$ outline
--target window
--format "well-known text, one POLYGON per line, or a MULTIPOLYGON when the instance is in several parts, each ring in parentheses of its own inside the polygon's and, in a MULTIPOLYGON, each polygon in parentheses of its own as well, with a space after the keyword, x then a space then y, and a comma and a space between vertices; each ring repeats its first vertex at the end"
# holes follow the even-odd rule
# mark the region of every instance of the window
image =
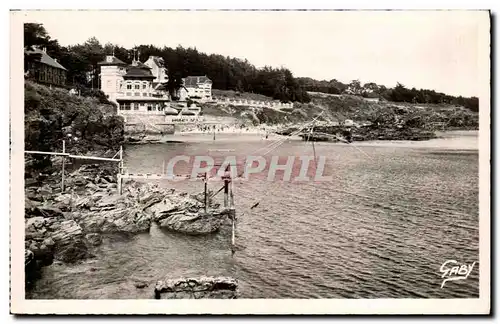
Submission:
POLYGON ((147 84, 145 83, 143 83, 143 89, 147 89, 147 84))
POLYGON ((131 90, 132 89, 132 85, 129 83, 127 83, 127 90, 131 90))
POLYGON ((158 104, 157 107, 158 111, 164 111, 164 107, 160 104, 158 104))
POLYGON ((135 92, 134 95, 135 96, 140 96, 140 93, 139 92, 135 92))
POLYGON ((130 92, 126 92, 126 96, 132 96, 132 93, 130 92))
POLYGON ((131 103, 120 103, 120 110, 129 110, 131 109, 130 104, 131 103))
POLYGON ((138 89, 136 90, 140 89, 140 84, 135 84, 135 89, 138 89))
POLYGON ((150 104, 147 105, 147 110, 149 111, 153 111, 153 106, 150 104))

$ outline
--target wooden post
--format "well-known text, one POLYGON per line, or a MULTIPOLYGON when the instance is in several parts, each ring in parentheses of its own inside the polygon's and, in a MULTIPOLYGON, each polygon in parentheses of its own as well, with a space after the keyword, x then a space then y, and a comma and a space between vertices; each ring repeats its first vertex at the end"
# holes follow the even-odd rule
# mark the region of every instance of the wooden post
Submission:
POLYGON ((235 251, 235 236, 236 224, 234 203, 233 186, 233 180, 231 176, 231 171, 230 166, 228 167, 229 173, 230 194, 230 202, 229 200, 232 225, 232 255, 234 255, 235 251))
POLYGON ((230 176, 229 180, 230 188, 230 199, 229 204, 230 202, 230 207, 231 209, 235 209, 234 204, 234 195, 233 190, 234 188, 233 183, 233 179, 231 177, 231 172, 229 172, 230 176))
MULTIPOLYGON (((64 192, 65 188, 65 157, 63 154, 62 159, 62 166, 61 183, 61 191, 64 192)), ((65 140, 63 140, 62 143, 62 153, 65 153, 65 140)))
POLYGON ((119 168, 119 172, 117 177, 118 183, 118 191, 120 195, 122 194, 123 190, 123 184, 122 175, 121 177, 123 170, 123 149, 121 145, 120 147, 120 157, 119 168))
POLYGON ((122 173, 123 165, 123 149, 121 145, 120 147, 120 161, 119 168, 120 174, 122 173))
POLYGON ((118 192, 121 196, 122 192, 122 178, 120 173, 117 174, 117 179, 118 185, 117 183, 118 188, 118 192))
POLYGON ((207 191, 208 181, 208 177, 207 173, 205 173, 204 186, 204 205, 205 213, 207 213, 208 207, 208 200, 207 191))
POLYGON ((229 196, 228 198, 229 190, 229 182, 227 178, 225 176, 224 178, 224 206, 226 209, 229 205, 229 196))
POLYGON ((234 255, 235 238, 235 220, 234 213, 230 214, 232 215, 232 249, 234 255))

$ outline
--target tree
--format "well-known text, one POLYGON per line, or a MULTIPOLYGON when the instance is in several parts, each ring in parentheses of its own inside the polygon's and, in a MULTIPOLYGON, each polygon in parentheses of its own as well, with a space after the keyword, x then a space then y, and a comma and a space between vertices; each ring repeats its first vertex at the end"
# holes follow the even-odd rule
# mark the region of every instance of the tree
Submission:
POLYGON ((363 89, 359 80, 352 80, 349 84, 346 90, 347 93, 355 95, 361 95, 363 90, 363 89))
POLYGON ((25 49, 32 50, 37 46, 43 47, 48 45, 50 41, 50 37, 42 24, 34 23, 24 23, 24 45, 25 49))
MULTIPOLYGON (((233 58, 216 54, 208 54, 200 52, 195 48, 184 48, 180 46, 174 48, 164 47, 160 48, 153 45, 141 45, 136 47, 141 61, 145 61, 150 55, 162 57, 168 71, 169 78, 168 89, 172 97, 178 95, 177 91, 182 83, 182 78, 192 75, 205 75, 212 80, 214 89, 243 91, 258 93, 283 101, 310 102, 311 98, 306 91, 324 92, 334 94, 350 93, 367 97, 378 97, 389 101, 423 103, 450 103, 464 106, 474 111, 479 111, 479 102, 477 98, 458 98, 431 90, 408 88, 399 83, 393 89, 371 82, 366 83, 362 86, 359 80, 353 80, 347 85, 334 78, 329 80, 317 80, 310 78, 296 78, 288 69, 266 66, 262 68, 257 68, 245 59, 233 58)), ((46 47, 48 52, 53 58, 57 58, 68 71, 68 82, 81 86, 99 88, 98 69, 97 63, 114 52, 115 56, 126 63, 130 63, 132 59, 132 50, 109 43, 103 45, 94 37, 89 38, 85 43, 66 47, 60 46, 56 40, 52 40, 42 24, 25 24, 25 46, 37 45, 46 47)), ((27 60, 36 59, 28 57, 27 60)))
POLYGON ((177 91, 183 86, 183 81, 180 73, 169 70, 169 77, 167 85, 167 88, 172 99, 177 100, 179 99, 177 91))

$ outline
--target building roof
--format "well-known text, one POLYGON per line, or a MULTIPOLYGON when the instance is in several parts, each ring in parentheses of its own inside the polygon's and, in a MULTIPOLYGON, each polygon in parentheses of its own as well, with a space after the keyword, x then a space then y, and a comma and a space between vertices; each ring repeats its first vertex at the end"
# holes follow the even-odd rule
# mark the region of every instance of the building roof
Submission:
POLYGON ((165 67, 164 61, 162 57, 156 56, 151 56, 147 59, 149 60, 150 58, 154 63, 160 67, 165 67))
POLYGON ((67 69, 65 68, 54 59, 49 56, 46 52, 40 49, 36 48, 33 50, 25 51, 26 54, 39 54, 41 55, 40 62, 47 65, 60 69, 67 71, 67 69))
POLYGON ((139 61, 133 61, 132 64, 132 66, 136 66, 144 69, 147 69, 151 70, 151 67, 150 67, 143 63, 139 61))
POLYGON ((122 77, 127 78, 133 77, 144 78, 148 78, 153 79, 156 77, 152 75, 151 70, 143 68, 137 65, 138 66, 128 66, 126 74, 122 77))
POLYGON ((185 78, 184 79, 184 86, 187 87, 198 87, 198 84, 210 82, 209 83, 213 82, 206 76, 189 76, 185 78))
POLYGON ((152 83, 153 89, 160 91, 164 91, 167 90, 166 83, 154 82, 152 83))
POLYGON ((127 64, 114 56, 107 56, 105 60, 98 63, 98 65, 108 66, 117 65, 127 65, 127 64))

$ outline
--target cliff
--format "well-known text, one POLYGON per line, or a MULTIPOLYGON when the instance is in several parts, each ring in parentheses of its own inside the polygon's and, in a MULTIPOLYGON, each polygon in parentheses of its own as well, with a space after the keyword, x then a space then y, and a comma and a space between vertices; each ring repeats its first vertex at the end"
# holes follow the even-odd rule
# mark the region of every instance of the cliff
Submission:
MULTIPOLYGON (((331 95, 319 93, 310 93, 312 101, 308 103, 294 103, 292 107, 277 108, 257 107, 216 103, 202 103, 203 112, 204 116, 216 116, 233 117, 246 124, 285 124, 290 126, 311 120, 322 111, 321 121, 342 123, 348 119, 360 124, 372 124, 384 128, 391 129, 399 125, 405 125, 412 128, 430 131, 453 129, 478 129, 479 125, 478 113, 461 106, 445 104, 425 104, 399 103, 384 101, 375 101, 352 95, 331 95)), ((218 90, 217 96, 225 98, 254 98, 243 93, 236 97, 234 92, 218 90)))
MULTIPOLYGON (((82 97, 70 94, 67 90, 47 87, 30 81, 25 81, 25 150, 50 151, 62 151, 62 140, 66 140, 66 150, 71 153, 78 154, 85 154, 90 151, 99 150, 117 150, 123 139, 124 127, 123 118, 116 115, 116 107, 103 98, 87 97, 82 97)), ((35 155, 31 156, 27 155, 28 162, 39 162, 46 165, 51 163, 45 156, 35 155)))

